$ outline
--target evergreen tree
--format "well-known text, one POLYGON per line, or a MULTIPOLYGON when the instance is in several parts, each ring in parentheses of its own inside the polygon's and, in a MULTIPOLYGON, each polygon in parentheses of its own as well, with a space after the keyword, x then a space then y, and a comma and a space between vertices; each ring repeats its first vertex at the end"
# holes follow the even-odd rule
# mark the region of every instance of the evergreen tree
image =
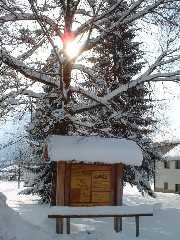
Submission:
MULTIPOLYGON (((100 123, 95 123, 95 127, 93 129, 99 136, 132 139, 142 148, 144 159, 141 167, 124 166, 124 183, 130 182, 129 183, 137 185, 139 190, 144 194, 146 191, 149 195, 154 196, 150 186, 149 180, 154 178, 154 158, 158 159, 159 157, 155 151, 151 149, 147 140, 147 136, 152 131, 147 127, 151 127, 157 122, 151 117, 146 116, 153 116, 153 107, 151 103, 149 88, 143 83, 142 85, 130 88, 119 96, 112 99, 112 106, 116 112, 121 112, 120 116, 110 117, 110 113, 99 108, 101 115, 96 111, 94 114, 99 114, 100 123), (137 180, 137 174, 139 174, 138 181, 137 180), (104 130, 108 127, 108 131, 104 130)), ((95 72, 106 82, 106 87, 101 89, 99 85, 94 86, 89 77, 89 86, 97 89, 98 95, 101 97, 123 85, 130 83, 133 77, 140 72, 143 66, 143 62, 140 62, 143 54, 139 49, 139 43, 134 41, 136 35, 132 25, 128 27, 117 28, 115 32, 108 36, 96 47, 92 57, 88 59, 95 65, 93 67, 95 72)), ((125 11, 129 8, 125 2, 115 10, 121 12, 125 11)), ((111 8, 115 1, 108 1, 109 5, 108 7, 111 8)), ((110 18, 116 22, 116 12, 115 14, 115 19, 110 18)), ((89 113, 93 116, 93 110, 89 113)), ((110 27, 107 24, 106 28, 110 27)))
POLYGON ((30 195, 29 194, 35 195, 35 194, 39 196, 40 198, 39 203, 47 203, 51 202, 51 192, 53 180, 54 175, 52 174, 56 171, 53 171, 54 164, 49 162, 46 162, 44 158, 43 159, 42 154, 38 155, 37 152, 31 156, 31 159, 26 159, 26 163, 23 167, 26 169, 27 175, 25 180, 24 187, 28 187, 26 189, 21 191, 20 194, 30 195))

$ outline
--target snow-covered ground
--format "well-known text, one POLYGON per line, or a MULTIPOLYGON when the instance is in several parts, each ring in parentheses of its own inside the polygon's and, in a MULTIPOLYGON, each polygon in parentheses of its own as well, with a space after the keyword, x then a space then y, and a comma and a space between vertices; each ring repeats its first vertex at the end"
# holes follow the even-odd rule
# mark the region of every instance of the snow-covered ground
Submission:
POLYGON ((101 240, 133 240, 138 239, 143 240, 180 240, 180 195, 173 194, 157 193, 157 198, 155 199, 147 196, 143 197, 134 187, 126 186, 124 189, 123 205, 127 205, 150 204, 154 206, 154 215, 147 217, 140 217, 140 236, 136 239, 135 234, 135 221, 133 217, 125 218, 123 220, 123 230, 120 234, 113 231, 113 218, 79 219, 71 219, 71 235, 59 235, 55 234, 55 219, 47 219, 47 209, 49 208, 48 204, 37 204, 38 200, 38 196, 31 196, 17 195, 19 191, 23 189, 22 182, 19 190, 17 182, 9 181, 0 181, 0 192, 3 192, 0 195, 0 240, 47 240, 54 239, 61 240, 101 240), (7 199, 5 204, 4 194, 7 199))

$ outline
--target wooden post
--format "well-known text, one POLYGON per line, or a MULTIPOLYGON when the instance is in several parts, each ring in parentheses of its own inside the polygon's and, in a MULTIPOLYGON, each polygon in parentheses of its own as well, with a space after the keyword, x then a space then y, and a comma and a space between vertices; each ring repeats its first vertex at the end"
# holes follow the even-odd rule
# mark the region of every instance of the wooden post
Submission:
MULTIPOLYGON (((64 206, 65 186, 65 161, 59 161, 57 165, 57 182, 56 199, 56 205, 59 206, 64 206)), ((63 218, 57 218, 56 223, 56 233, 60 233, 63 234, 63 218), (59 229, 59 226, 61 226, 61 229, 59 229)))
MULTIPOLYGON (((116 172, 115 177, 115 205, 117 206, 121 206, 122 204, 123 188, 123 165, 122 163, 119 163, 115 164, 115 174, 116 172)), ((115 217, 114 220, 114 230, 117 232, 122 231, 122 217, 115 217)))
POLYGON ((114 229, 117 233, 121 231, 122 231, 122 217, 114 217, 114 229))
POLYGON ((114 206, 115 204, 115 191, 116 193, 115 188, 115 180, 116 182, 115 175, 115 164, 111 164, 111 168, 110 179, 110 206, 114 206))
POLYGON ((66 222, 67 230, 67 234, 70 234, 70 218, 68 218, 70 217, 66 218, 66 222))
POLYGON ((123 165, 122 163, 118 163, 117 165, 116 163, 116 177, 117 191, 116 189, 117 193, 117 202, 116 202, 117 204, 115 205, 120 206, 122 205, 123 188, 123 165))
POLYGON ((135 216, 136 228, 136 237, 140 236, 139 235, 139 216, 135 216))
POLYGON ((66 163, 65 166, 65 183, 64 188, 65 186, 64 192, 65 190, 64 195, 64 206, 70 206, 70 197, 71 181, 71 165, 70 163, 66 163))
POLYGON ((56 233, 59 234, 63 234, 63 218, 56 218, 56 233))

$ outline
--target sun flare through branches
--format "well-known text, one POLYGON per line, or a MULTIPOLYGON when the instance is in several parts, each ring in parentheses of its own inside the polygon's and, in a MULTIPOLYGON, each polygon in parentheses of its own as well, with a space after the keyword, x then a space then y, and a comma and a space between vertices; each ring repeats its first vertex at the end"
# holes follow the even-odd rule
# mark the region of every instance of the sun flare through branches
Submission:
POLYGON ((71 57, 73 57, 77 55, 78 54, 79 48, 77 42, 76 42, 74 34, 70 32, 64 32, 66 33, 62 36, 62 40, 66 50, 67 55, 71 57))
POLYGON ((69 55, 67 56, 74 57, 78 54, 79 50, 78 44, 74 41, 73 42, 68 44, 66 48, 66 53, 69 55))

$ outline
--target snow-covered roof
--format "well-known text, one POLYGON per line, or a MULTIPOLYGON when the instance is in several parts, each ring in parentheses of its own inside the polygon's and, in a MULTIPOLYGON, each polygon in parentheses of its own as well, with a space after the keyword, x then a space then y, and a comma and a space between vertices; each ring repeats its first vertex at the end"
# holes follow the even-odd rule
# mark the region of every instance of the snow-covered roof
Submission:
POLYGON ((69 161, 74 160, 88 162, 96 162, 111 163, 109 164, 116 163, 120 162, 129 165, 140 166, 142 162, 142 153, 139 147, 135 142, 131 140, 119 139, 108 138, 90 137, 82 137, 66 136, 54 135, 49 138, 48 143, 48 153, 51 161, 69 161))
POLYGON ((163 157, 165 160, 180 160, 180 144, 178 145, 165 154, 163 157))
POLYGON ((179 123, 172 126, 168 129, 160 134, 159 134, 153 138, 154 144, 154 146, 158 152, 159 151, 162 155, 164 160, 179 160, 174 158, 180 158, 180 154, 178 148, 178 146, 180 142, 180 127, 179 123))

